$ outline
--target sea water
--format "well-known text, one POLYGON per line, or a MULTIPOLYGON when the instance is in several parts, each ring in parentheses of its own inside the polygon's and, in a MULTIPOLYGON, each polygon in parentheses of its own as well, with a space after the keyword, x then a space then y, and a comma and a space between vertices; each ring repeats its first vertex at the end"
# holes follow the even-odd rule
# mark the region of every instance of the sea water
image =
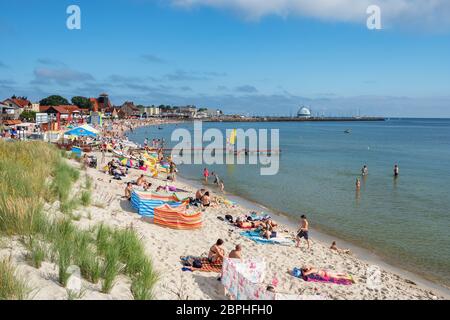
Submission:
MULTIPOLYGON (((296 219, 305 213, 313 228, 367 249, 395 265, 414 272, 445 286, 450 286, 450 119, 391 119, 383 122, 305 122, 203 123, 203 128, 217 128, 223 131, 235 128, 280 129, 280 168, 278 174, 273 176, 261 176, 258 165, 217 165, 207 166, 210 172, 215 170, 224 182, 226 191, 238 195, 296 219), (398 163, 400 174, 398 178, 393 177, 393 166, 398 163), (361 177, 361 168, 366 163, 369 173, 366 177, 361 177), (361 181, 361 189, 357 191, 354 184, 358 177, 361 181)), ((165 138, 167 148, 177 143, 170 141, 172 131, 177 128, 193 129, 192 122, 175 125, 167 125, 161 130, 156 127, 141 127, 128 135, 131 140, 141 143, 147 138, 165 138)), ((201 181, 204 165, 180 165, 180 171, 184 178, 201 181)))

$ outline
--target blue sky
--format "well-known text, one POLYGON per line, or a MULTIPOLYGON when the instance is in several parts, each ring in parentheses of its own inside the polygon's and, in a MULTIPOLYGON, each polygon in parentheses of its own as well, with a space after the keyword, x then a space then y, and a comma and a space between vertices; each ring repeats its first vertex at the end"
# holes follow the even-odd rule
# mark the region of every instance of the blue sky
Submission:
POLYGON ((10 1, 0 0, 0 99, 15 94, 38 100, 50 94, 60 94, 68 98, 75 95, 96 96, 101 92, 108 92, 117 106, 127 100, 145 104, 190 104, 220 108, 225 111, 254 114, 286 115, 296 111, 300 104, 309 104, 314 112, 330 115, 352 115, 358 112, 369 115, 435 117, 450 117, 450 3, 438 0, 429 5, 413 0, 407 5, 401 0, 366 1, 362 0, 315 1, 297 0, 177 0, 85 1, 46 0, 10 1), (365 8, 372 3, 379 3, 381 10, 383 30, 367 30, 365 8), (67 30, 66 25, 66 7, 72 3, 81 7, 81 30, 67 30))

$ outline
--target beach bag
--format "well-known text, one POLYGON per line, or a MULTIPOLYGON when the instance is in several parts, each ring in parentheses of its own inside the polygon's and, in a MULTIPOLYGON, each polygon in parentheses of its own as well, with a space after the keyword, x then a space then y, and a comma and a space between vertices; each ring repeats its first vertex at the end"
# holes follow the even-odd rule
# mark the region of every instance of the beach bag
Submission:
POLYGON ((302 270, 295 267, 294 268, 292 271, 292 276, 299 278, 303 278, 302 270))
POLYGON ((195 259, 197 260, 194 260, 192 265, 194 268, 198 268, 198 269, 202 268, 202 264, 201 260, 195 259))

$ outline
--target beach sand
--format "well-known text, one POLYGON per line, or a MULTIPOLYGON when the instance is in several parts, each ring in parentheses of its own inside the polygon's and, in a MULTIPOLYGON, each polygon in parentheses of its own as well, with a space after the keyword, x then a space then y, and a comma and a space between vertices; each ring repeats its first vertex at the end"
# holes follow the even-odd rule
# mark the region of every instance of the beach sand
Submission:
MULTIPOLYGON (((283 245, 259 244, 240 235, 240 230, 216 217, 229 214, 235 217, 248 214, 251 210, 240 205, 228 206, 222 204, 207 209, 204 213, 202 229, 191 231, 175 230, 158 226, 143 220, 131 206, 130 202, 122 198, 126 182, 135 180, 143 171, 132 169, 123 181, 112 180, 110 176, 96 169, 89 168, 85 171, 93 180, 93 205, 76 211, 81 218, 73 223, 81 228, 88 228, 103 223, 119 228, 133 227, 143 240, 147 251, 160 275, 160 280, 155 288, 155 299, 227 299, 217 273, 185 272, 181 270, 180 256, 206 254, 211 246, 219 238, 224 239, 226 252, 232 250, 237 243, 243 245, 243 258, 263 258, 268 265, 264 285, 271 285, 274 278, 277 282, 276 290, 283 293, 308 296, 317 295, 327 299, 443 299, 444 297, 403 277, 389 271, 381 269, 381 284, 374 288, 367 287, 366 281, 369 264, 351 255, 332 251, 329 246, 314 239, 311 240, 311 249, 307 249, 304 241, 300 248, 296 248, 294 243, 288 246, 283 245), (347 286, 328 283, 305 282, 288 274, 289 269, 308 265, 327 270, 350 273, 357 283, 347 286)), ((67 291, 57 283, 57 266, 46 261, 39 270, 28 265, 24 258, 25 251, 18 240, 3 241, 0 251, 0 257, 9 256, 18 267, 18 272, 24 276, 33 290, 32 299, 67 299, 67 291)), ((82 299, 133 299, 130 290, 130 280, 120 275, 110 295, 100 293, 100 284, 94 285, 83 280, 84 294, 82 299)), ((168 183, 191 192, 182 194, 191 197, 196 189, 185 182, 168 183)), ((160 174, 160 179, 146 178, 153 184, 152 191, 157 185, 166 185, 165 174, 160 174)), ((56 214, 58 203, 45 207, 49 213, 56 214)), ((288 237, 293 230, 281 233, 288 237)), ((80 166, 74 161, 70 162, 75 166, 80 166)), ((112 158, 110 153, 106 160, 112 158)), ((101 156, 97 154, 100 163, 101 156)), ((284 225, 278 230, 284 230, 284 225)))

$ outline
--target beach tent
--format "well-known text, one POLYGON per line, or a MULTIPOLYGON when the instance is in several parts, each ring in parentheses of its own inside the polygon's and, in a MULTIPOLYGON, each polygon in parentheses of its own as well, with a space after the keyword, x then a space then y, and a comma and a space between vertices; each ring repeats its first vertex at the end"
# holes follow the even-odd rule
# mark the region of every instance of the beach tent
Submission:
POLYGON ((155 224, 174 229, 183 230, 189 230, 198 229, 202 227, 202 213, 200 212, 192 214, 187 214, 187 209, 186 205, 180 205, 176 207, 166 204, 155 208, 154 211, 154 222, 155 224))
MULTIPOLYGON (((89 129, 91 128, 84 128, 84 126, 79 126, 81 127, 76 127, 72 129, 65 132, 64 134, 68 136, 86 136, 93 137, 97 136, 98 132, 90 131, 89 129)), ((95 128, 94 130, 96 131, 95 128)))
POLYGON ((183 203, 175 194, 167 195, 163 195, 151 192, 147 192, 143 191, 133 190, 131 197, 131 203, 133 208, 138 211, 138 214, 144 217, 154 218, 154 209, 165 204, 168 204, 175 208, 183 203))

